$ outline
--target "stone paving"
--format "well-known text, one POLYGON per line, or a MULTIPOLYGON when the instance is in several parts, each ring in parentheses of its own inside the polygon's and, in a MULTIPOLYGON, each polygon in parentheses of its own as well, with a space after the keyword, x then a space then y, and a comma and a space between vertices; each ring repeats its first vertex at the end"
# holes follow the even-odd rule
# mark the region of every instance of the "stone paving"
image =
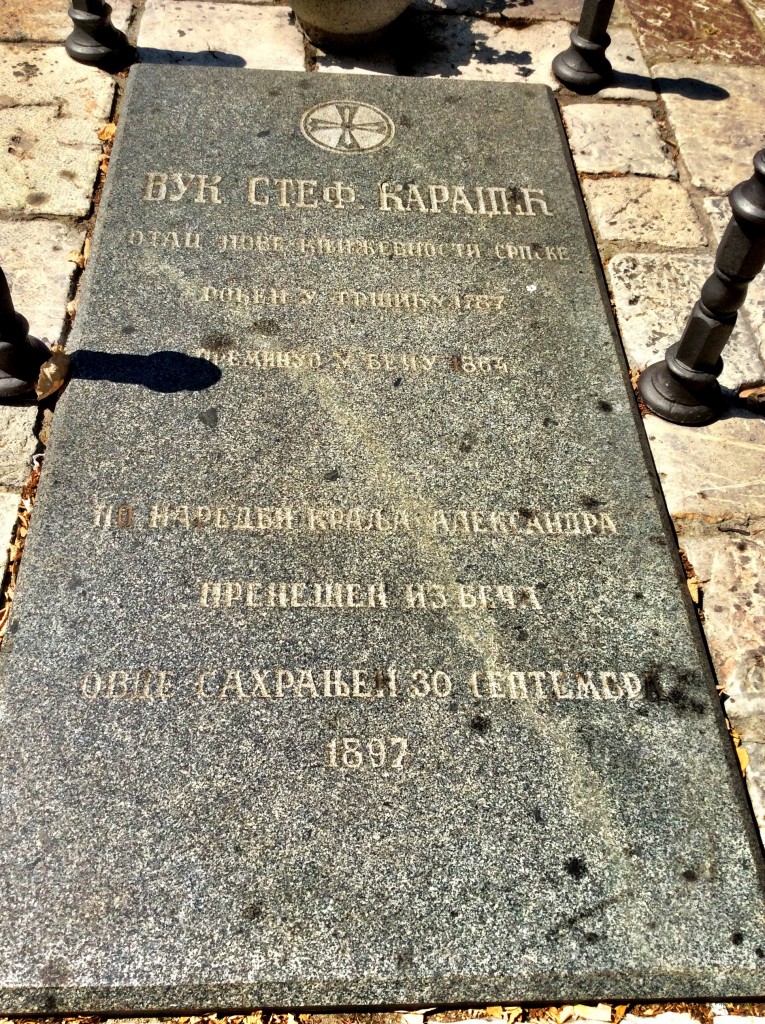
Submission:
MULTIPOLYGON (((205 0, 117 0, 114 22, 127 28, 144 61, 284 69, 309 73, 352 72, 465 78, 546 84, 556 89, 630 364, 637 372, 672 344, 712 264, 715 246, 727 219, 725 194, 751 171, 751 158, 765 143, 761 98, 765 93, 765 3, 761 0, 623 0, 615 12, 610 55, 617 72, 615 85, 596 97, 578 98, 555 83, 549 66, 578 16, 581 0, 415 0, 390 44, 362 58, 337 58, 316 50, 303 39, 286 4, 205 0)), ((47 0, 4 0, 0 13, 0 260, 10 279, 17 307, 30 321, 33 334, 66 341, 80 274, 76 260, 94 223, 93 203, 105 168, 98 131, 117 113, 125 79, 71 63, 60 44, 69 29, 64 3, 47 0)), ((765 418, 741 397, 723 419, 703 429, 678 428, 649 415, 644 422, 679 542, 700 586, 698 604, 730 720, 747 753, 741 755, 758 823, 765 827, 765 418)), ((20 491, 43 444, 38 435, 43 419, 34 405, 0 406, 0 555, 6 551, 14 529, 20 491)), ((754 286, 728 352, 723 383, 735 393, 765 384, 765 281, 754 286)))

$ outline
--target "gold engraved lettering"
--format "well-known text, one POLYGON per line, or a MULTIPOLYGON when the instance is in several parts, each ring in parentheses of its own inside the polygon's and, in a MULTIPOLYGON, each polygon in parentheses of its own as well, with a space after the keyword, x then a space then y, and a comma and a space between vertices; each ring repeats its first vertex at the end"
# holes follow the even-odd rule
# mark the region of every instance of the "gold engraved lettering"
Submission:
POLYGON ((389 181, 378 183, 378 207, 381 211, 394 213, 415 212, 426 214, 437 214, 446 213, 483 216, 535 216, 539 213, 545 216, 551 216, 543 190, 529 187, 487 186, 466 187, 462 185, 447 185, 439 183, 420 185, 414 183, 404 184, 389 181))
POLYGON ((492 312, 501 310, 504 305, 505 296, 498 293, 472 293, 441 295, 434 293, 408 292, 363 292, 352 290, 342 290, 331 295, 330 301, 334 306, 397 311, 402 312, 420 312, 427 309, 448 312, 492 312))
POLYGON ((81 680, 79 688, 82 696, 92 700, 99 699, 154 702, 165 700, 173 696, 174 673, 163 670, 141 669, 137 670, 111 670, 104 672, 89 671, 81 680))
POLYGON ((469 242, 433 242, 429 240, 391 239, 370 239, 350 237, 337 237, 317 236, 312 238, 301 237, 296 240, 297 251, 302 255, 310 256, 357 257, 374 257, 416 259, 452 258, 456 256, 463 258, 480 258, 481 254, 480 246, 476 243, 469 242))
POLYGON ((196 182, 196 187, 193 191, 191 197, 195 203, 209 203, 219 205, 223 203, 219 193, 220 175, 190 174, 177 173, 169 174, 162 172, 146 172, 142 197, 143 201, 161 201, 177 202, 184 198, 196 182))
POLYGON ((249 609, 276 609, 299 608, 322 609, 365 608, 388 608, 387 586, 382 582, 363 583, 333 582, 267 582, 255 580, 245 581, 223 581, 203 581, 200 585, 199 606, 207 608, 222 608, 243 607, 249 609))
POLYGON ((507 699, 516 700, 552 700, 581 701, 635 700, 644 698, 642 681, 637 673, 596 670, 572 671, 558 669, 521 671, 503 668, 474 672, 469 678, 468 687, 473 697, 479 700, 507 699))
POLYGON ((496 243, 494 251, 497 258, 502 260, 545 261, 557 262, 569 260, 567 247, 561 246, 543 245, 536 243, 530 244, 512 243, 496 243))
POLYGON ((279 208, 316 209, 319 205, 320 201, 335 210, 341 210, 356 202, 356 191, 353 186, 342 181, 335 181, 324 184, 312 179, 298 179, 284 178, 272 179, 262 176, 249 177, 247 184, 247 199, 250 204, 257 206, 267 206, 273 198, 279 208))
POLYGON ((326 746, 327 763, 330 768, 335 768, 363 770, 368 769, 372 770, 387 767, 397 770, 402 770, 404 766, 404 759, 408 754, 408 742, 406 738, 381 736, 366 738, 344 736, 332 738, 326 746))
POLYGON ((237 251, 267 253, 279 253, 284 251, 284 241, 281 236, 258 234, 240 234, 219 235, 217 246, 220 251, 237 251))

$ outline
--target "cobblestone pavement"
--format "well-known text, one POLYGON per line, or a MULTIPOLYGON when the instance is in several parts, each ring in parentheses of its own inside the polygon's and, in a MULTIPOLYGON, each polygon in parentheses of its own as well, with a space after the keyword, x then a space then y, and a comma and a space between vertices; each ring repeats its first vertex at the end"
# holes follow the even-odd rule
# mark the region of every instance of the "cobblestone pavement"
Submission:
MULTIPOLYGON (((610 56, 617 72, 614 84, 596 97, 580 98, 557 86, 549 67, 579 15, 580 0, 415 0, 390 44, 362 59, 331 57, 305 42, 285 3, 198 0, 116 0, 114 21, 128 32, 143 61, 282 69, 325 74, 339 71, 547 84, 556 90, 630 364, 638 371, 672 344, 712 264, 716 244, 728 219, 726 193, 751 172, 752 155, 765 145, 762 99, 765 94, 765 0, 622 0, 613 17, 610 56)), ((0 260, 10 279, 17 308, 29 319, 33 334, 64 343, 75 311, 83 251, 94 222, 94 204, 107 164, 98 130, 117 117, 125 79, 72 63, 60 45, 70 29, 65 0, 4 0, 0 13, 0 260)), ((765 830, 765 419, 747 392, 765 383, 765 279, 754 285, 728 351, 723 383, 740 395, 729 414, 710 427, 678 428, 649 415, 644 422, 665 495, 689 569, 730 722, 742 745, 741 757, 759 826, 765 830)), ((0 556, 4 559, 15 530, 21 490, 44 443, 53 404, 37 406, 0 406, 0 556)))

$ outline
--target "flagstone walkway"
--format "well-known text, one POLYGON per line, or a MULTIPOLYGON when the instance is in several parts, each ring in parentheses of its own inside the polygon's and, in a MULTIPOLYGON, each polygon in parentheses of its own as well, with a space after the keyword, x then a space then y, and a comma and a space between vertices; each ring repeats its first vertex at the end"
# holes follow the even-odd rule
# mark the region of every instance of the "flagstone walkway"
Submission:
MULTIPOLYGON (((715 247, 728 219, 727 192, 751 171, 753 155, 765 145, 765 0, 621 0, 614 15, 609 55, 617 72, 614 85, 595 97, 580 98, 560 88, 550 73, 552 57, 565 47, 581 0, 415 0, 389 45, 361 59, 332 57, 306 44, 285 3, 208 0, 116 0, 114 22, 128 32, 144 62, 280 69, 321 74, 340 72, 427 76, 546 84, 556 90, 630 365, 637 372, 663 353, 676 337, 713 263, 715 247)), ((691 593, 697 603, 759 825, 765 831, 765 388, 765 314, 765 279, 754 285, 727 353, 723 382, 736 396, 729 414, 711 426, 693 429, 672 426, 648 414, 644 425, 688 569, 691 593)), ((61 45, 70 28, 65 0, 4 0, 0 13, 0 263, 8 275, 17 309, 29 319, 33 334, 64 345, 76 311, 78 287, 95 216, 95 201, 107 172, 111 130, 104 127, 117 119, 125 80, 71 62, 61 45)), ((0 562, 17 549, 28 517, 29 497, 20 495, 43 451, 56 404, 49 400, 42 406, 0 406, 0 562)))

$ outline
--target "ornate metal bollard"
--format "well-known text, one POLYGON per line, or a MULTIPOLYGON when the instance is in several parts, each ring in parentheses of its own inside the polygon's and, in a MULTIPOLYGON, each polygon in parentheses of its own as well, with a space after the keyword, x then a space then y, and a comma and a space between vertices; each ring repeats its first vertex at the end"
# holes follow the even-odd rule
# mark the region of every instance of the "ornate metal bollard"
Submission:
POLYGON ((25 318, 15 311, 6 277, 0 268, 0 401, 22 396, 34 391, 40 367, 49 357, 49 351, 44 342, 28 335, 28 324, 25 318))
POLYGON ((73 0, 68 12, 75 27, 65 42, 65 48, 70 57, 78 62, 99 67, 105 70, 119 70, 131 61, 135 53, 124 33, 115 28, 111 21, 112 7, 103 0, 73 0))
POLYGON ((754 175, 738 184, 729 195, 732 215, 717 251, 714 271, 704 284, 699 301, 694 305, 679 341, 668 349, 664 360, 648 367, 640 377, 639 392, 646 406, 658 415, 672 422, 689 425, 699 425, 710 422, 724 410, 725 402, 718 380, 723 366, 721 353, 733 330, 749 285, 765 266, 765 149, 754 156, 754 175))
POLYGON ((592 94, 608 84, 613 80, 613 69, 605 52, 611 41, 607 31, 615 0, 584 0, 578 27, 570 33, 571 44, 568 49, 558 54, 553 61, 553 71, 557 78, 572 91, 583 94, 592 94))

